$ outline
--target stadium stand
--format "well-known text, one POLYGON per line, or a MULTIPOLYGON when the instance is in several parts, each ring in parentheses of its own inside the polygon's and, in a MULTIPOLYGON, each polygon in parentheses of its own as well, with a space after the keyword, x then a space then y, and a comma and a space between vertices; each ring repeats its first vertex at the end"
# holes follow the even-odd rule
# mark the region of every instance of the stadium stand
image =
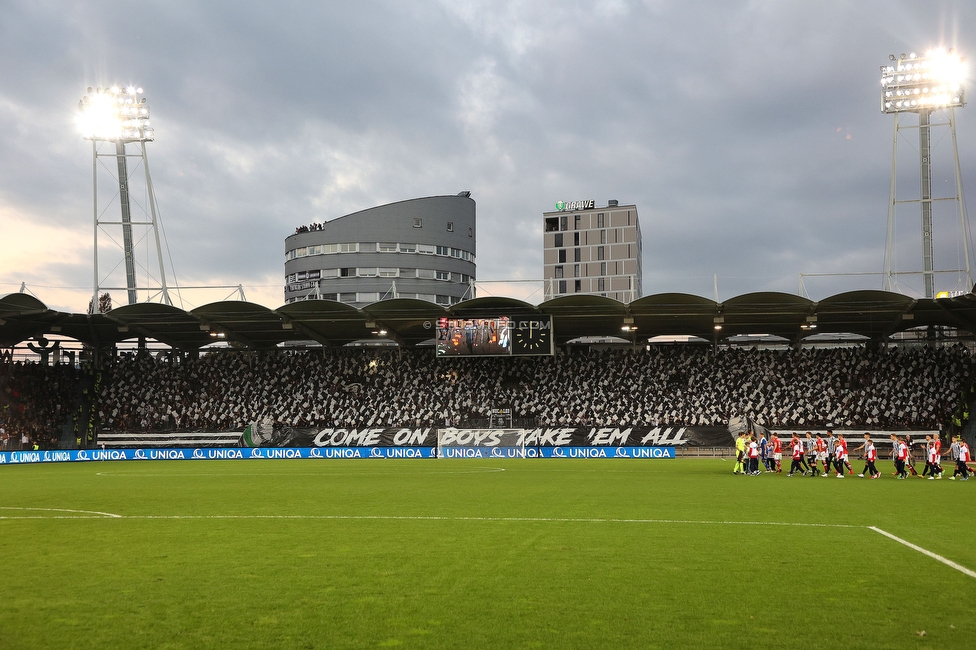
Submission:
POLYGON ((700 346, 653 346, 646 349, 557 351, 557 356, 529 359, 494 358, 435 361, 432 351, 356 350, 210 354, 176 363, 147 354, 122 356, 104 374, 97 410, 105 430, 239 429, 263 417, 288 426, 354 427, 443 426, 485 417, 493 406, 511 405, 517 418, 532 419, 538 426, 719 425, 740 414, 774 429, 830 426, 902 429, 945 429, 959 405, 972 401, 976 359, 964 346, 899 348, 876 351, 859 348, 808 349, 793 351, 726 348, 715 352, 700 346))

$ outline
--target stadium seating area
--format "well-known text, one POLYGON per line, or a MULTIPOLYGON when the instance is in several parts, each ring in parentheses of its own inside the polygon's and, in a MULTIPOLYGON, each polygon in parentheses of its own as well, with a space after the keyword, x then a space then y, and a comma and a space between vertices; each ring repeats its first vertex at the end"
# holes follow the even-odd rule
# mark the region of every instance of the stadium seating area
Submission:
POLYGON ((491 407, 511 405, 516 418, 531 420, 538 426, 719 425, 740 414, 772 428, 825 426, 906 429, 946 428, 959 405, 973 400, 976 357, 963 347, 890 349, 875 352, 859 348, 805 349, 798 352, 749 349, 724 349, 715 354, 707 347, 671 346, 637 350, 559 350, 555 357, 435 359, 431 350, 348 349, 323 351, 221 352, 172 363, 168 355, 122 355, 95 380, 67 367, 9 364, 0 374, 5 426, 12 436, 26 430, 36 438, 66 422, 77 409, 83 385, 98 385, 96 416, 103 430, 239 429, 263 417, 288 426, 363 427, 458 425, 485 417, 491 407))
POLYGON ((73 416, 73 408, 79 397, 78 392, 81 385, 82 373, 66 365, 44 367, 38 364, 5 364, 0 367, 0 429, 4 429, 0 437, 7 438, 1 443, 4 450, 18 449, 31 446, 36 442, 43 448, 58 447, 59 427, 73 416), (26 442, 22 442, 26 433, 26 442))
POLYGON ((409 426, 453 424, 486 415, 492 406, 512 405, 516 417, 534 418, 539 426, 576 425, 717 425, 736 415, 747 415, 769 427, 808 427, 821 426, 928 429, 945 427, 962 399, 972 399, 976 360, 964 347, 898 349, 876 352, 861 349, 809 349, 798 352, 727 348, 714 355, 708 348, 675 346, 633 350, 559 352, 555 357, 526 359, 502 358, 435 360, 431 351, 350 350, 319 352, 223 353, 175 364, 148 356, 121 358, 103 382, 99 413, 105 428, 239 428, 261 417, 292 426, 409 426))

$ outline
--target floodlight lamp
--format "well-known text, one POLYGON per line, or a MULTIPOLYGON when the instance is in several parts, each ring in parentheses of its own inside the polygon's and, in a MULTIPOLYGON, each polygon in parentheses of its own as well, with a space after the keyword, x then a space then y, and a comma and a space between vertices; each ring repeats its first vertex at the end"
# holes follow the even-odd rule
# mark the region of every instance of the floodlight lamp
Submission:
POLYGON ((134 87, 105 89, 98 87, 94 92, 89 86, 88 93, 79 103, 78 126, 84 138, 92 140, 134 142, 154 141, 154 132, 149 126, 149 109, 144 98, 122 96, 126 94, 138 94, 143 89, 134 87))
POLYGON ((928 51, 923 58, 913 53, 907 56, 903 55, 896 66, 887 65, 881 66, 882 112, 886 113, 930 111, 945 108, 961 107, 965 105, 965 93, 963 85, 966 75, 964 59, 951 50, 947 51, 941 48, 928 51))

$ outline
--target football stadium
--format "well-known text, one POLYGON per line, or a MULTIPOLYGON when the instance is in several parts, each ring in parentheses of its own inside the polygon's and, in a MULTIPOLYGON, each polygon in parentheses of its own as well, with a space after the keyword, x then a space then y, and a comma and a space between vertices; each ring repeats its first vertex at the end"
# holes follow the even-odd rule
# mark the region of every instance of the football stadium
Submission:
MULTIPOLYGON (((499 280, 515 294, 523 281, 539 285, 534 295, 493 295, 477 272, 500 247, 477 246, 479 197, 471 191, 387 202, 353 211, 318 209, 321 220, 280 231, 277 307, 245 299, 244 284, 191 286, 177 282, 146 153, 156 134, 142 87, 91 85, 78 103, 77 126, 92 153, 92 243, 68 243, 91 257, 88 308, 69 309, 54 287, 27 286, 0 296, 0 648, 976 648, 976 546, 973 541, 976 460, 976 293, 954 111, 965 106, 965 59, 952 49, 890 56, 881 70, 881 111, 896 121, 882 289, 855 286, 818 298, 780 291, 764 285, 728 298, 708 297, 680 290, 647 293, 648 241, 668 232, 647 202, 586 199, 553 202, 540 191, 528 245, 512 230, 503 246, 538 253, 537 278, 499 280), (921 212, 921 271, 899 267, 895 211, 921 212), (914 195, 906 200, 897 161, 900 128, 910 132, 914 195), (953 147, 947 180, 932 189, 935 145, 953 147), (230 289, 231 296, 194 307, 184 293, 230 289), (942 239, 948 221, 958 259, 942 269, 942 239)), ((230 241, 236 233, 192 235, 230 241)))
POLYGON ((508 299, 473 299, 448 308, 414 299, 386 300, 358 309, 330 300, 307 300, 273 310, 240 301, 215 303, 191 312, 148 302, 98 314, 60 314, 24 293, 3 297, 4 442, 0 522, 6 566, 2 592, 8 613, 0 635, 8 646, 378 647, 744 647, 758 644, 742 634, 744 618, 783 648, 810 645, 796 630, 795 612, 825 605, 846 643, 858 647, 966 647, 975 631, 971 610, 976 557, 971 541, 972 494, 964 480, 957 437, 970 440, 969 415, 976 393, 972 337, 976 297, 924 300, 878 291, 835 296, 816 303, 782 295, 752 294, 719 304, 689 295, 652 295, 624 305, 598 296, 565 297, 535 306, 508 299), (849 439, 850 455, 834 463, 812 457, 801 475, 788 468, 790 436, 810 431, 820 440, 849 439), (737 435, 757 433, 763 466, 737 472, 737 435), (812 321, 819 331, 858 334, 861 343, 803 343, 812 321), (640 344, 648 333, 689 334, 696 343, 640 344), (904 439, 912 446, 907 481, 891 474, 904 439), (861 470, 865 431, 876 443, 877 470, 861 470), (53 333, 84 344, 75 359, 45 338, 53 333), (775 332, 777 345, 734 345, 728 340, 775 332), (397 345, 342 345, 383 330, 397 345), (215 330, 237 345, 204 348, 215 330), (35 361, 12 356, 29 339, 35 361), (930 467, 932 439, 946 446, 930 467))

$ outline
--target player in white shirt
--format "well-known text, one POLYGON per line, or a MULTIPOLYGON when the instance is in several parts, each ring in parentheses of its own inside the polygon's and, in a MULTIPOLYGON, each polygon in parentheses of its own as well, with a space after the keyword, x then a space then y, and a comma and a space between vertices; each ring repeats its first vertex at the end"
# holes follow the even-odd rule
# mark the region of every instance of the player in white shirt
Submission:
POLYGON ((859 449, 863 448, 865 464, 864 470, 857 476, 862 477, 866 474, 875 480, 881 476, 875 465, 878 456, 876 448, 868 433, 864 433, 864 444, 859 449))
POLYGON ((929 435, 927 437, 928 441, 926 450, 927 458, 927 462, 926 469, 930 470, 929 480, 941 479, 943 472, 940 462, 940 455, 938 447, 929 435))
POLYGON ((964 438, 959 438, 959 459, 957 460, 957 464, 959 471, 962 475, 960 480, 968 480, 969 469, 967 464, 971 459, 970 450, 964 438))

